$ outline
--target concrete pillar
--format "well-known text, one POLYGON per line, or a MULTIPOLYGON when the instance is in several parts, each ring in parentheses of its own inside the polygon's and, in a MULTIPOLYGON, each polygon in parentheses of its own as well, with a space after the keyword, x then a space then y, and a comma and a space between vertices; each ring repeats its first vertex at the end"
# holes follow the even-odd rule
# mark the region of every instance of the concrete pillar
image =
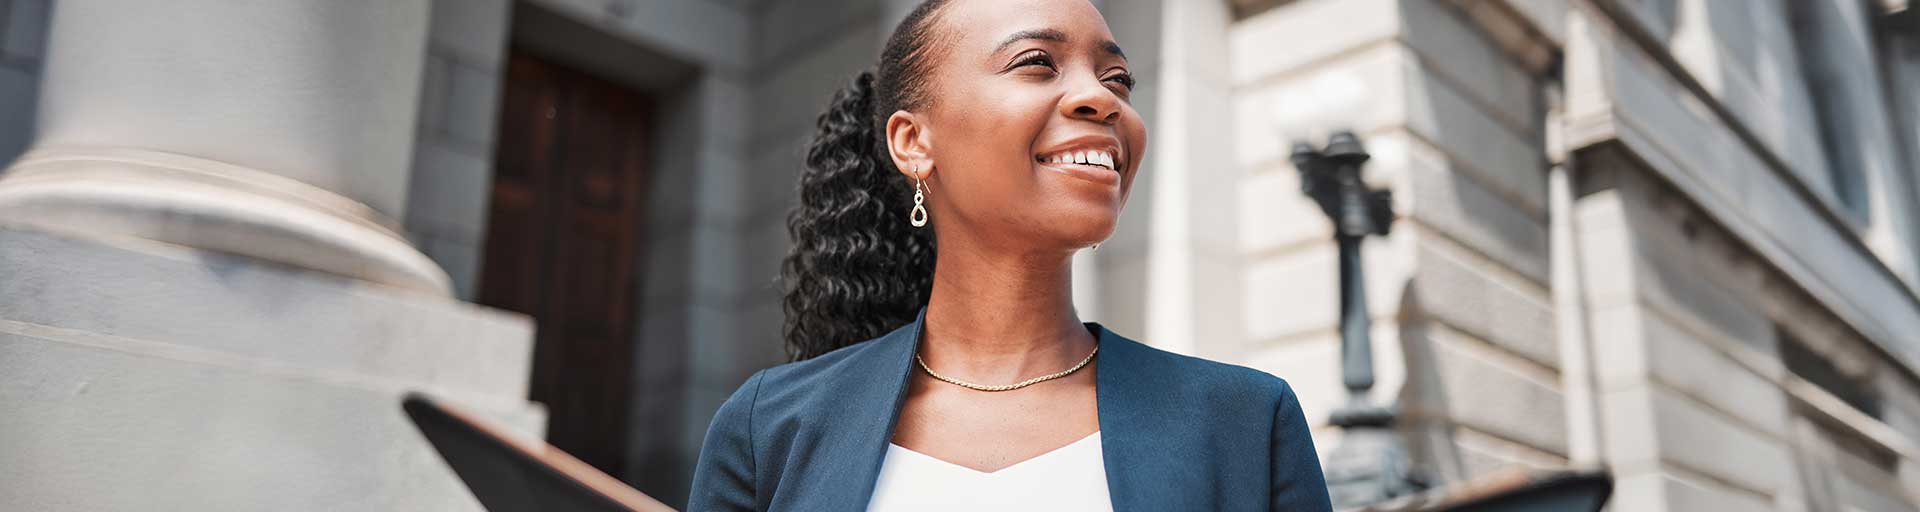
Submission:
POLYGON ((544 430, 545 412, 526 400, 534 325, 525 316, 475 306, 449 296, 447 274, 410 245, 392 220, 404 213, 429 14, 428 0, 176 0, 170 1, 66 0, 55 8, 46 57, 37 141, 0 179, 0 412, 0 510, 481 510, 472 495, 401 412, 400 397, 424 391, 534 440, 544 430))
POLYGON ((60 3, 49 34, 37 142, 0 180, 0 223, 97 236, 127 236, 246 256, 439 295, 449 294, 447 274, 408 243, 393 220, 403 215, 429 9, 426 0, 318 0, 125 2, 106 0, 73 0, 60 3))

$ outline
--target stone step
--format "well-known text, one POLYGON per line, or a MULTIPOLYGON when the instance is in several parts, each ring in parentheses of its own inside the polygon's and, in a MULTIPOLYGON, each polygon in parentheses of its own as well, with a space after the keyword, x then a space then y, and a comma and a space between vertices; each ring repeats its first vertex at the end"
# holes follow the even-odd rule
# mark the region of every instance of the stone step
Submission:
POLYGON ((242 257, 138 239, 87 237, 0 225, 0 320, 169 345, 324 374, 338 374, 515 401, 524 399, 531 370, 532 322, 523 315, 486 308, 452 299, 242 257))
MULTIPOLYGON (((476 501, 404 415, 399 400, 409 387, 394 382, 213 357, 167 345, 12 323, 0 325, 0 412, 0 504, 0 510, 480 510, 476 501)), ((477 402, 442 396, 452 402, 528 437, 540 437, 545 414, 536 405, 495 400, 477 402)))

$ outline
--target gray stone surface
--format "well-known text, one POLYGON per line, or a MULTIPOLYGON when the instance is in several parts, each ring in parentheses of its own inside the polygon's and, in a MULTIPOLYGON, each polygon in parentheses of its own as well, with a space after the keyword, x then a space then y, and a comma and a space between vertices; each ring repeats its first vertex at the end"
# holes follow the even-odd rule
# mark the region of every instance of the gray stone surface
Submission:
POLYGON ((135 240, 111 241, 83 240, 39 232, 0 228, 0 298, 0 319, 220 353, 306 371, 339 373, 427 388, 455 390, 470 398, 510 404, 524 400, 530 366, 532 326, 521 316, 428 295, 374 285, 357 280, 263 263, 257 260, 135 240))
POLYGON ((1507 128, 1529 138, 1538 138, 1541 128, 1543 103, 1537 100, 1539 89, 1527 71, 1509 58, 1499 46, 1461 13, 1444 2, 1421 0, 1400 2, 1401 16, 1417 22, 1406 23, 1400 35, 1401 40, 1422 59, 1423 66, 1453 85, 1490 116, 1507 128))
POLYGON ((1433 75, 1424 66, 1412 66, 1408 71, 1406 123, 1409 129, 1444 153, 1455 163, 1456 171, 1480 180, 1485 187, 1537 217, 1544 217, 1546 192, 1545 161, 1541 147, 1531 133, 1522 132, 1498 122, 1451 85, 1433 75))
POLYGON ((448 55, 491 72, 499 69, 506 49, 512 8, 510 0, 432 0, 429 39, 431 53, 448 55))
POLYGON ((1443 326, 1425 325, 1418 329, 1403 329, 1407 377, 1400 405, 1414 421, 1436 421, 1459 424, 1548 453, 1566 453, 1566 430, 1562 398, 1553 381, 1553 375, 1514 360, 1514 356, 1499 352, 1484 342, 1443 326))
MULTIPOLYGON (((28 327, 7 323, 0 328, 0 404, 9 411, 6 436, 0 436, 1 507, 13 510, 260 510, 264 509, 479 510, 478 504, 401 411, 398 400, 410 386, 287 365, 251 363, 157 348, 158 343, 28 327)), ((544 416, 532 406, 476 408, 455 402, 531 437, 539 435, 544 416)))
POLYGON ((1791 456, 1781 440, 1767 436, 1733 422, 1659 386, 1640 385, 1629 388, 1607 390, 1602 393, 1603 406, 1608 412, 1610 458, 1621 464, 1659 462, 1710 475, 1748 492, 1769 495, 1789 487, 1797 474, 1791 456))
MULTIPOLYGON (((1606 109, 1611 119, 1597 133, 1611 133, 1660 175, 1762 257, 1783 270, 1787 279, 1808 291, 1864 335, 1910 365, 1920 361, 1920 346, 1908 342, 1895 333, 1920 331, 1920 309, 1910 290, 1857 241, 1848 241, 1851 230, 1828 222, 1818 212, 1821 207, 1798 196, 1773 172, 1746 172, 1766 165, 1750 148, 1738 142, 1718 120, 1682 101, 1691 98, 1644 57, 1612 40, 1595 35, 1575 40, 1592 48, 1595 61, 1610 71, 1610 80, 1587 84, 1596 91, 1569 91, 1575 113, 1606 109)), ((1574 61, 1568 65, 1576 68, 1587 63, 1574 61)))
POLYGON ((1509 275, 1499 275, 1498 267, 1465 254, 1451 244, 1423 241, 1417 252, 1412 288, 1413 300, 1420 313, 1545 367, 1558 367, 1559 356, 1553 333, 1554 316, 1543 290, 1509 275))
POLYGON ((1241 86, 1282 75, 1303 65, 1349 51, 1354 48, 1395 37, 1402 26, 1396 0, 1304 0, 1266 11, 1236 23, 1231 34, 1231 66, 1234 84, 1241 86), (1341 20, 1335 24, 1326 20, 1341 20))
POLYGON ((444 101, 445 115, 442 128, 447 141, 479 156, 490 157, 498 121, 497 116, 502 88, 500 72, 460 60, 448 60, 445 78, 447 87, 444 101))
POLYGON ((545 422, 543 410, 525 401, 532 331, 526 319, 435 296, 240 257, 133 239, 87 239, 0 227, 0 407, 11 411, 0 445, 1 508, 115 510, 175 509, 246 510, 289 508, 391 509, 477 509, 477 504, 401 412, 398 399, 410 390, 426 392, 500 423, 527 439, 537 439, 545 422))
MULTIPOLYGON (((424 235, 478 242, 485 234, 492 189, 493 164, 490 156, 478 156, 455 149, 442 142, 421 143, 416 149, 413 179, 422 186, 410 192, 410 206, 407 220, 410 231, 424 235)), ((463 280, 471 283, 472 275, 463 280)))
POLYGON ((431 5, 429 38, 420 93, 419 119, 411 168, 405 227, 420 248, 447 270, 457 296, 470 301, 476 297, 493 176, 493 156, 512 10, 510 3, 499 0, 463 1, 436 0, 431 5))
POLYGON ((428 13, 427 1, 414 0, 371 3, 171 3, 62 1, 49 34, 46 82, 41 99, 41 141, 53 146, 124 147, 181 153, 271 173, 351 198, 392 219, 404 214, 407 183, 400 171, 410 158, 428 13), (191 58, 178 52, 192 47, 191 58), (355 70, 351 72, 318 72, 314 70, 355 70))
POLYGON ((1547 229, 1543 217, 1536 217, 1487 187, 1421 142, 1416 140, 1406 144, 1406 171, 1411 188, 1402 194, 1407 204, 1402 214, 1478 253, 1537 284, 1544 285, 1548 279, 1547 229))
POLYGON ((1706 481, 1686 479, 1664 472, 1634 472, 1625 474, 1616 474, 1615 497, 1610 504, 1612 509, 1658 512, 1760 510, 1774 509, 1774 502, 1766 496, 1713 484, 1706 481))

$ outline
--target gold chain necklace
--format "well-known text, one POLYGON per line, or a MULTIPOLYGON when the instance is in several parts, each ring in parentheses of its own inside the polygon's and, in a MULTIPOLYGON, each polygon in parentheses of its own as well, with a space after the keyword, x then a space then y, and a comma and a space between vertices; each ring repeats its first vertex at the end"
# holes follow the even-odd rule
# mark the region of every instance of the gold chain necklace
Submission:
POLYGON ((991 392, 1006 391, 1023 388, 1034 384, 1067 376, 1081 369, 1090 363, 1099 350, 1097 343, 1092 352, 1076 365, 1064 371, 1032 378, 1018 383, 1006 385, 984 385, 971 383, 944 376, 931 369, 917 353, 915 358, 921 368, 930 376, 938 380, 974 390, 991 392))

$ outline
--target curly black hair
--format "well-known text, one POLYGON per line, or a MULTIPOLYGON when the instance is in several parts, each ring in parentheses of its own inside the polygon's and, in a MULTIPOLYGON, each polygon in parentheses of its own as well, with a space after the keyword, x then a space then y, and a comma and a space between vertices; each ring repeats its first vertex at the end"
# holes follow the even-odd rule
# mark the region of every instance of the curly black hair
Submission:
POLYGON ((893 112, 925 106, 927 78, 935 47, 934 16, 945 0, 929 0, 919 5, 897 26, 887 42, 875 70, 861 72, 849 86, 835 94, 827 110, 818 119, 798 183, 799 203, 788 213, 787 230, 793 242, 783 262, 781 276, 784 287, 784 337, 789 356, 795 361, 809 359, 848 345, 879 336, 912 321, 929 298, 935 262, 935 239, 931 230, 910 227, 905 217, 911 207, 912 184, 896 169, 884 140, 884 124, 893 112))

